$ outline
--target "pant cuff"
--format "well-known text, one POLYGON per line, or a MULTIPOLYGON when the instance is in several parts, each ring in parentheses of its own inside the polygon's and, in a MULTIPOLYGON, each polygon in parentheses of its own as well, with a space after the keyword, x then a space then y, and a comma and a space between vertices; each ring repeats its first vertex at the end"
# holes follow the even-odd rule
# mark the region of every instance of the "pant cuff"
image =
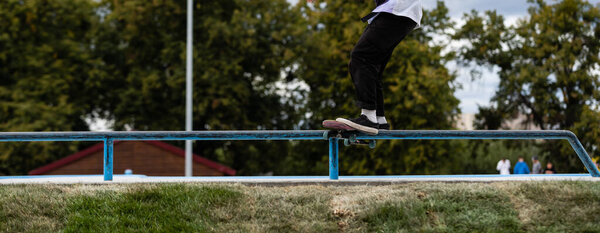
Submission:
POLYGON ((376 105, 374 104, 369 104, 359 101, 357 101, 357 106, 361 108, 362 109, 372 110, 376 110, 376 105))

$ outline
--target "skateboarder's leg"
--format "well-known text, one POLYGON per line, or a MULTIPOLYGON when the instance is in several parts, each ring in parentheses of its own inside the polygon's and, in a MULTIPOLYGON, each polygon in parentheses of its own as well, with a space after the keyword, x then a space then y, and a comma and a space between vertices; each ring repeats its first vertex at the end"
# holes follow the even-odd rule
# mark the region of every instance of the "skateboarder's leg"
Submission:
POLYGON ((415 22, 408 18, 385 13, 381 13, 365 30, 351 54, 351 60, 349 66, 349 70, 355 86, 357 98, 357 102, 362 111, 372 113, 372 115, 362 115, 358 118, 354 119, 344 119, 339 117, 340 121, 365 132, 377 133, 379 126, 377 122, 376 113, 378 109, 378 102, 381 102, 380 110, 383 115, 383 92, 380 90, 381 97, 378 101, 378 88, 382 90, 380 75, 383 71, 391 53, 400 41, 416 26, 415 22))
POLYGON ((372 110, 377 110, 377 83, 379 78, 378 76, 380 72, 380 61, 383 54, 372 41, 368 39, 373 32, 373 29, 368 25, 361 37, 355 46, 351 54, 351 59, 349 65, 349 71, 355 87, 357 104, 361 109, 372 110))
POLYGON ((380 71, 378 75, 377 88, 377 107, 376 112, 378 127, 378 129, 389 130, 390 126, 385 117, 384 103, 383 88, 383 72, 392 54, 390 50, 390 52, 385 61, 381 66, 380 71))
POLYGON ((349 71, 355 87, 357 104, 361 109, 361 117, 354 119, 345 119, 339 118, 340 121, 362 131, 377 134, 378 130, 377 118, 376 118, 378 86, 379 77, 380 61, 383 54, 381 50, 369 39, 373 31, 369 24, 355 46, 351 54, 351 59, 349 65, 349 71))
POLYGON ((378 123, 381 124, 380 122, 380 118, 385 118, 384 102, 383 89, 384 91, 383 84, 383 74, 386 67, 392 55, 393 51, 394 50, 389 50, 380 66, 378 74, 377 89, 377 109, 376 114, 378 118, 378 123))

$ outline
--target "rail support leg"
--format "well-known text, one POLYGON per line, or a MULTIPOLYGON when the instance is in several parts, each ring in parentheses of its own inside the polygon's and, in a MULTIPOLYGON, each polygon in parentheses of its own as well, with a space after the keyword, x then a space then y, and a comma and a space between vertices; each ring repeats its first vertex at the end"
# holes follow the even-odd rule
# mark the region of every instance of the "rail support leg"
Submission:
POLYGON ((592 177, 600 177, 600 172, 596 166, 577 137, 572 137, 568 139, 568 140, 572 147, 583 163, 592 177))
POLYGON ((105 138, 104 141, 104 181, 112 181, 113 179, 113 154, 114 142, 112 138, 105 138))
POLYGON ((338 158, 339 152, 339 143, 337 138, 329 138, 329 174, 330 180, 338 180, 339 170, 338 158))

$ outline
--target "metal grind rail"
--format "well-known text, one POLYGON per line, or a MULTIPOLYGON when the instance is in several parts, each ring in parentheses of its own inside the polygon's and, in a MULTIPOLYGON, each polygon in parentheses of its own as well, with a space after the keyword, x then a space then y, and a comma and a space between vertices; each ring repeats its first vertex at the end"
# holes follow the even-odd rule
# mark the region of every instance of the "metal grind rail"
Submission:
MULTIPOLYGON (((227 141, 250 140, 329 140, 329 179, 334 180, 339 180, 339 169, 338 165, 339 155, 339 143, 341 139, 329 134, 327 130, 258 130, 254 131, 194 131, 190 132, 182 131, 148 131, 114 132, 8 132, 0 133, 0 142, 37 141, 104 141, 104 181, 113 181, 113 157, 114 141, 159 140, 222 140, 227 141)), ((591 159, 575 134, 569 131, 559 130, 538 130, 534 131, 524 130, 479 130, 471 131, 449 130, 390 130, 388 131, 380 131, 378 135, 369 135, 361 133, 356 133, 356 139, 385 140, 435 140, 444 139, 448 140, 455 139, 516 139, 520 140, 539 139, 568 140, 570 144, 592 177, 600 177, 600 172, 591 159)))

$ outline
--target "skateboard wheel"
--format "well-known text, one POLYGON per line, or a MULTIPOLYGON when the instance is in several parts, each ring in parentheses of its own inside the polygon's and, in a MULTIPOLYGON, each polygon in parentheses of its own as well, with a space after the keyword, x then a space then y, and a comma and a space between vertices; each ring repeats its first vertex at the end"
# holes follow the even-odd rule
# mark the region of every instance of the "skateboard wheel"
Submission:
POLYGON ((369 143, 369 148, 374 149, 376 146, 376 141, 375 140, 371 140, 369 143))
POLYGON ((329 136, 328 138, 329 132, 330 131, 325 131, 323 134, 323 138, 326 140, 328 140, 329 136))
POLYGON ((350 140, 348 139, 344 139, 344 145, 346 146, 350 146, 351 144, 350 140))
POLYGON ((353 134, 349 136, 349 139, 351 143, 358 143, 358 140, 356 138, 356 134, 353 134))

